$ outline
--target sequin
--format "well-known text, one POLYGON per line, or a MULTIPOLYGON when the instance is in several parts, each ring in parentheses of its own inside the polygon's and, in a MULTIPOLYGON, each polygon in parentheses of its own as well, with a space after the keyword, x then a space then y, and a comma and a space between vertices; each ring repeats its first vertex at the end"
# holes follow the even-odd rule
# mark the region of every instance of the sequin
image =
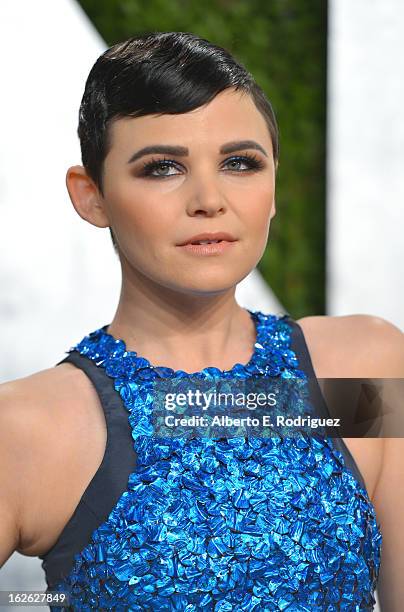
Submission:
POLYGON ((70 573, 56 585, 48 585, 50 591, 69 592, 73 610, 186 611, 242 612, 275 611, 302 612, 343 610, 359 612, 372 609, 379 571, 382 536, 373 506, 365 490, 345 464, 344 458, 328 437, 214 438, 155 438, 151 424, 153 380, 157 377, 241 378, 258 377, 306 378, 290 345, 291 328, 285 316, 250 312, 256 325, 257 336, 254 353, 248 364, 237 364, 226 372, 212 366, 191 374, 162 367, 155 367, 101 328, 87 335, 71 349, 90 359, 110 376, 127 409, 137 458, 137 469, 129 477, 127 488, 105 521, 92 534, 89 544, 74 557, 70 573))

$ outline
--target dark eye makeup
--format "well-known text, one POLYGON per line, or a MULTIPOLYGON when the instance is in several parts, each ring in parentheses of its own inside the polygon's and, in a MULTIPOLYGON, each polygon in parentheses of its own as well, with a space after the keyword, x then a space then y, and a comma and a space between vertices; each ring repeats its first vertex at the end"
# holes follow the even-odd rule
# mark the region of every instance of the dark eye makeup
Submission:
MULTIPOLYGON (((158 179, 178 175, 176 174, 152 174, 156 170, 160 170, 163 168, 178 168, 182 167, 178 163, 171 159, 164 158, 162 159, 153 159, 147 162, 143 163, 143 167, 140 175, 144 177, 149 177, 153 179, 158 179)), ((235 172, 239 174, 258 170, 262 169, 265 165, 259 158, 254 155, 246 154, 242 156, 233 156, 225 161, 225 165, 231 163, 244 164, 249 167, 245 170, 232 169, 231 172, 235 172)))

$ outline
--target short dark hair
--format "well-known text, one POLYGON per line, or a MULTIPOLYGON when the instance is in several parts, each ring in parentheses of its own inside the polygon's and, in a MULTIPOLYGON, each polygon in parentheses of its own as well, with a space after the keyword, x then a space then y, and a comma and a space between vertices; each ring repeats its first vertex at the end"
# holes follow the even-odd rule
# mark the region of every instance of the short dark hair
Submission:
MULTIPOLYGON (((179 114, 193 110, 209 102, 218 94, 229 87, 249 93, 257 108, 262 114, 267 124, 272 142, 274 161, 279 159, 279 140, 277 122, 271 104, 250 73, 225 49, 189 32, 150 32, 118 43, 110 47, 97 59, 88 76, 80 107, 78 129, 83 167, 103 194, 103 163, 111 145, 108 127, 113 119, 124 117, 137 117, 153 114, 179 114)), ((113 233, 110 227, 113 246, 118 255, 118 249, 113 233)))

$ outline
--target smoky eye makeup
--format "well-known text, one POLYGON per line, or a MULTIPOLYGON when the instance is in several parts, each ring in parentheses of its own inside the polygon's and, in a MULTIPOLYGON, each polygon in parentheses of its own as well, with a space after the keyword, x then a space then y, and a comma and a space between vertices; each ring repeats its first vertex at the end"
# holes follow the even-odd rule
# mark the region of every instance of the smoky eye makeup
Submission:
MULTIPOLYGON (((142 177, 156 179, 174 176, 180 174, 183 167, 176 160, 165 157, 163 158, 153 158, 147 162, 143 162, 139 175, 142 177), (179 173, 166 173, 172 169, 178 169, 179 173), (162 174, 158 172, 162 170, 162 174)), ((226 159, 222 164, 222 166, 229 167, 229 172, 238 174, 248 173, 265 168, 265 164, 260 158, 253 154, 246 154, 240 155, 234 155, 226 159), (244 169, 235 168, 233 164, 244 165, 248 167, 244 169), (232 163, 234 167, 230 167, 232 163)))

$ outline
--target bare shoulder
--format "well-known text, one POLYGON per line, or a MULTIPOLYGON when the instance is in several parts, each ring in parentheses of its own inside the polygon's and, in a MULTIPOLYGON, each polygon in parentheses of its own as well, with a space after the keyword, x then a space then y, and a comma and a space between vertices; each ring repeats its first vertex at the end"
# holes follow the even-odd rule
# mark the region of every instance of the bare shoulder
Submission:
POLYGON ((41 400, 39 405, 43 406, 52 396, 56 395, 61 399, 65 398, 65 395, 71 387, 71 383, 78 384, 86 384, 87 378, 83 372, 70 363, 63 363, 58 366, 45 369, 26 376, 5 382, 0 384, 0 398, 2 408, 5 409, 12 403, 13 407, 12 413, 16 410, 18 415, 22 410, 29 414, 38 409, 38 400, 41 400))
MULTIPOLYGON (((98 397, 87 376, 72 364, 66 363, 40 371, 28 376, 0 384, 0 417, 1 441, 8 447, 3 449, 10 471, 11 502, 18 530, 18 551, 28 555, 37 553, 36 546, 46 534, 47 527, 52 532, 52 511, 58 512, 58 504, 69 506, 70 498, 65 495, 74 495, 74 488, 65 485, 82 470, 87 441, 92 439, 91 432, 97 430, 97 420, 94 410, 98 397), (63 484, 59 476, 64 473, 63 484)), ((98 423, 102 429, 104 423, 101 417, 98 423)))
POLYGON ((321 372, 321 376, 352 377, 393 377, 402 377, 404 365, 404 333, 394 324, 381 317, 364 314, 354 314, 341 316, 310 316, 302 318, 296 321, 301 327, 306 338, 311 345, 311 351, 319 369, 323 370, 322 364, 318 362, 320 355, 322 363, 327 365, 327 372, 321 372))
MULTIPOLYGON (((300 326, 304 335, 316 376, 321 379, 334 378, 404 378, 404 334, 400 329, 390 322, 380 317, 362 314, 339 316, 308 316, 296 321, 300 326)), ((374 504, 380 520, 384 511, 384 502, 375 494, 385 463, 387 440, 382 437, 342 438, 355 460, 366 484, 369 496, 374 504)))
MULTIPOLYGON (((20 436, 20 442, 29 442, 29 448, 33 448, 37 442, 39 448, 49 447, 55 438, 55 425, 62 426, 72 411, 72 406, 77 405, 77 399, 85 392, 89 390, 89 380, 82 371, 67 362, 58 366, 45 369, 30 375, 0 384, 0 416, 3 427, 12 432, 14 436, 20 436)), ((14 444, 15 451, 20 447, 14 444)))

